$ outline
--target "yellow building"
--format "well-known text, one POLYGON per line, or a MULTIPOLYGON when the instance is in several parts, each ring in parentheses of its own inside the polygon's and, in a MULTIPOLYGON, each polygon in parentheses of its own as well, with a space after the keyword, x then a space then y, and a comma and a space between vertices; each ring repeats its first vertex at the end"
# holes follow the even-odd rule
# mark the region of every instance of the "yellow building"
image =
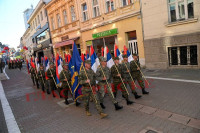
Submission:
POLYGON ((107 46, 111 52, 114 50, 114 44, 117 44, 121 52, 125 44, 131 52, 139 54, 140 60, 143 66, 145 61, 144 53, 143 38, 141 18, 140 9, 140 4, 138 0, 82 0, 77 2, 77 0, 52 0, 45 8, 47 8, 50 25, 50 29, 52 37, 54 48, 54 52, 59 52, 63 54, 65 52, 69 53, 72 49, 72 45, 75 41, 82 53, 83 53, 87 50, 89 51, 90 46, 93 45, 95 50, 97 54, 101 53, 101 48, 107 46))
POLYGON ((80 27, 79 18, 77 8, 77 1, 75 0, 52 0, 51 2, 47 4, 45 8, 46 8, 48 15, 50 25, 50 29, 53 46, 54 50, 54 54, 56 54, 58 51, 63 57, 64 55, 64 53, 72 53, 72 44, 76 43, 80 51, 81 51, 80 48, 81 44, 80 27))

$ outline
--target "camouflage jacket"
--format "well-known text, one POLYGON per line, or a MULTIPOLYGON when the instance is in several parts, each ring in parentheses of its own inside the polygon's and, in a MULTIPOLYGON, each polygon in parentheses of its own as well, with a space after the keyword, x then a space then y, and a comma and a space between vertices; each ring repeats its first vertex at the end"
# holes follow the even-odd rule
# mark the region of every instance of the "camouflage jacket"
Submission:
POLYGON ((68 86, 67 81, 63 81, 66 79, 66 77, 70 85, 71 76, 71 72, 69 70, 65 71, 67 70, 62 70, 59 76, 60 78, 60 80, 62 83, 63 88, 65 85, 65 87, 68 86))
POLYGON ((85 69, 85 71, 83 69, 84 69, 84 68, 81 70, 78 76, 79 83, 84 86, 89 87, 89 83, 86 83, 87 78, 85 74, 85 72, 86 71, 88 77, 90 81, 91 86, 97 85, 96 84, 96 80, 94 71, 91 69, 87 70, 85 69))
POLYGON ((120 82, 121 80, 119 76, 116 75, 121 74, 122 75, 122 67, 121 64, 118 65, 114 65, 111 67, 111 75, 112 75, 113 79, 114 82, 120 82), (117 69, 116 68, 117 67, 117 69), (118 69, 118 71, 117 70, 118 69), (116 67, 115 66, 116 66, 116 67), (119 72, 119 73, 118 73, 119 72))
POLYGON ((122 78, 126 80, 124 81, 130 81, 131 80, 130 73, 129 75, 130 69, 130 65, 127 61, 127 63, 123 62, 121 66, 122 66, 122 71, 123 69, 122 74, 122 78), (129 70, 129 72, 127 71, 129 70), (127 69, 128 67, 128 70, 127 69))
POLYGON ((106 84, 106 80, 103 80, 103 79, 105 73, 105 76, 109 84, 111 81, 111 73, 110 69, 106 66, 106 67, 99 66, 96 72, 96 80, 97 80, 99 85, 105 85, 106 84), (104 74, 102 73, 104 72, 104 74), (103 69, 103 72, 102 71, 103 69))
POLYGON ((53 77, 54 77, 55 80, 56 78, 56 72, 55 68, 51 69, 50 67, 47 71, 47 77, 52 80, 53 80, 53 77), (51 75, 53 75, 53 76, 52 78, 51 75))
POLYGON ((38 77, 40 80, 45 80, 45 71, 43 70, 39 70, 38 73, 38 77), (44 79, 42 79, 42 78, 43 78, 44 79))
POLYGON ((139 72, 141 71, 137 70, 138 66, 140 69, 140 62, 138 61, 131 61, 130 63, 130 67, 131 73, 139 72), (137 65, 136 66, 136 64, 137 64, 137 65))

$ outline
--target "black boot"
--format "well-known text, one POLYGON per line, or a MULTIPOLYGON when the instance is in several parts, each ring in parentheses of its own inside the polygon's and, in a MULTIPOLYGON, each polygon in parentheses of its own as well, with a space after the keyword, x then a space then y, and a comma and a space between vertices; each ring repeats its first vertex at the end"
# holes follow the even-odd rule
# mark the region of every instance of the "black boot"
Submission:
POLYGON ((130 105, 134 103, 135 102, 128 100, 130 99, 126 99, 127 105, 130 105))
POLYGON ((135 97, 135 99, 138 99, 142 97, 143 96, 138 95, 137 92, 133 92, 133 93, 135 97))
POLYGON ((115 103, 114 106, 115 106, 115 110, 119 110, 123 108, 124 107, 117 104, 119 103, 115 103))
POLYGON ((122 98, 126 98, 123 94, 122 97, 122 98))
POLYGON ((77 101, 76 102, 76 106, 80 106, 78 105, 82 104, 77 101))
POLYGON ((142 92, 144 94, 149 94, 149 92, 147 92, 143 87, 142 92))
POLYGON ((116 99, 116 93, 113 93, 113 94, 116 99))
POLYGON ((100 103, 100 104, 103 110, 104 109, 106 108, 103 103, 100 103))
POLYGON ((69 103, 67 99, 65 99, 65 104, 68 105, 69 103))
POLYGON ((47 94, 50 94, 50 92, 48 88, 47 90, 47 94))

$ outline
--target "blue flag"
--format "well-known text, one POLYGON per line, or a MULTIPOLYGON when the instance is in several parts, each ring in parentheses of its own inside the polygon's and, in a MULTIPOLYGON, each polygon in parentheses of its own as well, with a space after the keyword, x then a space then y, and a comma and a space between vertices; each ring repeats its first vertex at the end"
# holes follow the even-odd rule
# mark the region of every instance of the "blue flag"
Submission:
POLYGON ((83 67, 83 63, 81 58, 79 54, 79 52, 75 43, 74 42, 73 48, 73 52, 72 57, 69 63, 69 69, 71 72, 71 78, 72 82, 71 83, 72 87, 71 87, 73 95, 75 102, 81 95, 81 87, 83 86, 79 85, 78 78, 79 70, 80 72, 82 65, 83 67))

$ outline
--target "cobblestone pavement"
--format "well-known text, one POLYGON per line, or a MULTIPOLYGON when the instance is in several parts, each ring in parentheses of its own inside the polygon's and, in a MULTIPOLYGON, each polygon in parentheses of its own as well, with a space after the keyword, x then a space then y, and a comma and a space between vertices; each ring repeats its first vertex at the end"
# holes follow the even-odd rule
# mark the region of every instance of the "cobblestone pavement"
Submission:
MULTIPOLYGON (((93 133, 98 132, 111 133, 109 132, 118 133, 143 133, 149 129, 167 133, 200 133, 200 96, 199 98, 200 90, 200 84, 170 81, 149 79, 150 85, 147 91, 150 91, 150 95, 141 97, 143 98, 136 101, 130 92, 130 99, 135 101, 136 103, 130 106, 125 105, 125 100, 121 98, 120 92, 117 99, 120 104, 124 106, 124 109, 116 112, 113 105, 108 97, 105 98, 105 107, 106 105, 105 113, 110 115, 106 118, 101 120, 92 102, 90 105, 90 110, 93 116, 87 117, 85 113, 83 106, 77 107, 75 105, 71 104, 67 106, 63 104, 63 99, 53 98, 48 95, 41 95, 40 91, 33 86, 30 77, 24 68, 22 71, 16 70, 6 70, 6 71, 11 80, 2 81, 3 86, 9 103, 21 132, 36 133, 64 133, 62 132, 71 133, 93 133)), ((137 89, 137 93, 141 94, 141 90, 137 89)))

